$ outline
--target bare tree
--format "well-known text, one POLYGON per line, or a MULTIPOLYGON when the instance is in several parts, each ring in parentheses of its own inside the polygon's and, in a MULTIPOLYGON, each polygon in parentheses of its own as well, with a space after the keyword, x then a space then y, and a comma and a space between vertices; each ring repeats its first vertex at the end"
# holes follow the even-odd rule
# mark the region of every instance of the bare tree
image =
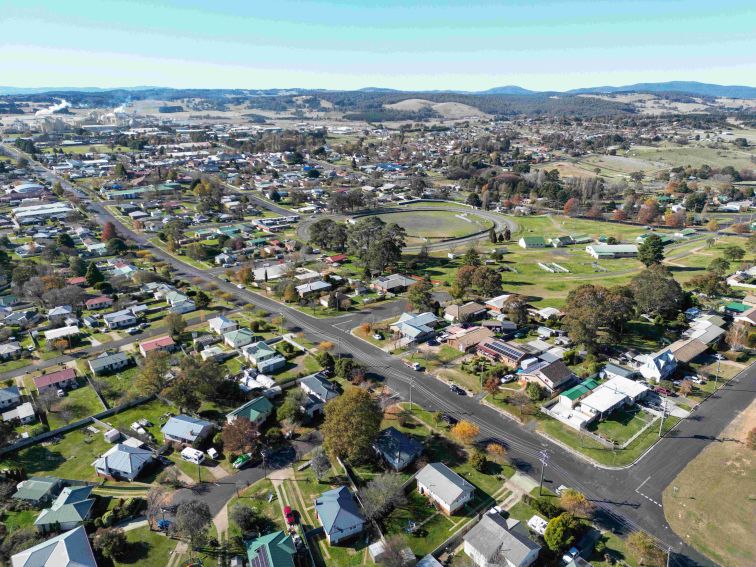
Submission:
POLYGON ((331 464, 325 452, 322 447, 318 447, 313 452, 310 465, 318 481, 322 481, 331 469, 331 464))
POLYGON ((394 508, 403 504, 406 500, 403 488, 403 481, 401 476, 395 474, 387 473, 377 476, 369 481, 366 486, 359 490, 358 494, 366 517, 371 520, 375 520, 380 518, 389 512, 394 508))
POLYGON ((153 486, 148 492, 146 496, 147 508, 147 514, 148 522, 151 522, 154 517, 159 513, 163 504, 167 497, 167 491, 163 488, 159 486, 153 486))

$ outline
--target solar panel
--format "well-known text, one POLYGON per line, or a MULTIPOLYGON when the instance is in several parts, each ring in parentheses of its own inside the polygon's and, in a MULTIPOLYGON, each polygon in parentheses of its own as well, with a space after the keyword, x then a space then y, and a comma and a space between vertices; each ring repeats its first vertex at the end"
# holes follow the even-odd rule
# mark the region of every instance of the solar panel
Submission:
POLYGON ((525 353, 501 341, 493 341, 485 344, 485 347, 494 352, 509 359, 517 360, 525 355, 525 353))

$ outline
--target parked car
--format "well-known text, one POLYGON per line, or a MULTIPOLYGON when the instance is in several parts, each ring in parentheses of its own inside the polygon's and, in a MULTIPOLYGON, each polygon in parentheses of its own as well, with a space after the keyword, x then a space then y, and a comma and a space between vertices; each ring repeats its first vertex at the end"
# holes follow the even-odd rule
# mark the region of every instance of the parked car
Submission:
POLYGON ((516 376, 513 374, 507 374, 500 379, 501 383, 507 383, 512 381, 515 380, 516 376))
POLYGON ((579 550, 575 547, 571 547, 562 557, 562 562, 566 565, 572 562, 579 554, 579 550))
POLYGON ((296 522, 296 517, 295 512, 291 509, 292 508, 288 505, 284 507, 284 513, 286 521, 288 525, 294 525, 296 522))
POLYGON ((372 336, 373 339, 376 340, 382 340, 383 338, 383 336, 382 335, 378 333, 374 333, 372 336))
POLYGON ((232 464, 233 468, 240 470, 248 465, 252 463, 252 457, 251 453, 246 453, 239 456, 232 464))
POLYGON ((453 426, 457 424, 458 423, 458 419, 448 414, 443 414, 442 416, 442 420, 449 425, 453 426))
POLYGON ((219 455, 218 451, 214 448, 211 447, 206 451, 208 456, 213 460, 217 460, 219 456, 219 455))
POLYGON ((65 397, 66 393, 65 390, 61 389, 57 389, 56 394, 57 398, 61 398, 65 397))
POLYGON ((466 391, 460 387, 455 384, 450 384, 450 390, 454 393, 460 395, 466 395, 466 391))
POLYGON ((240 283, 235 286, 239 289, 243 289, 246 287, 242 284, 240 283))
POLYGON ((204 460, 205 456, 203 452, 193 448, 189 447, 185 447, 181 452, 181 456, 183 460, 196 464, 201 464, 204 460))
POLYGON ((655 387, 653 391, 664 396, 666 396, 670 397, 675 395, 673 392, 663 387, 655 387))

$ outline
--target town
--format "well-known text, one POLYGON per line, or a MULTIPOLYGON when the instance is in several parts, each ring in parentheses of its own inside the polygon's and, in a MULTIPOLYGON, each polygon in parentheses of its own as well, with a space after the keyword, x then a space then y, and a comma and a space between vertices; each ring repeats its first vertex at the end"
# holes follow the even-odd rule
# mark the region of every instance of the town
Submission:
POLYGON ((743 82, 754 76, 753 5, 686 2, 684 7, 617 2, 482 3, 222 2, 53 2, 11 2, 4 10, 0 104, 0 567, 744 567, 756 564, 756 400, 756 87, 743 82))

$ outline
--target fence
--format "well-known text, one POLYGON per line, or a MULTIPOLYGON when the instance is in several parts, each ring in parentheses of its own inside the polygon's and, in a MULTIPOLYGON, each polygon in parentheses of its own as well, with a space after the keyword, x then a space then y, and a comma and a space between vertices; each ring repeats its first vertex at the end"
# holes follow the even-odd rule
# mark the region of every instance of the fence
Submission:
POLYGON ((64 426, 35 436, 20 440, 12 444, 0 449, 0 456, 17 451, 29 446, 42 442, 46 440, 72 431, 92 423, 96 420, 108 417, 152 400, 154 396, 135 398, 135 399, 116 407, 82 419, 64 426))

